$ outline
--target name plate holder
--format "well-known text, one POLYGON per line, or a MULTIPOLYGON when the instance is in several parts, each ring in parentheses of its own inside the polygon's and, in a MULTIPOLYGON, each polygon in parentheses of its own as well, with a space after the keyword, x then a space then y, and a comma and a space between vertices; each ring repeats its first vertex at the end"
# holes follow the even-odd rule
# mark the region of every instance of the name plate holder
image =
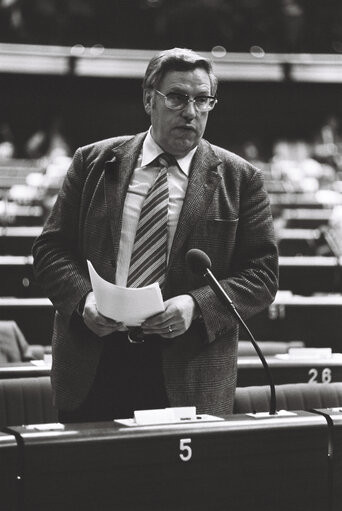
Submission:
POLYGON ((134 427, 151 425, 172 424, 197 423, 211 421, 223 421, 223 418, 205 414, 198 415, 196 412, 196 407, 192 406, 190 407, 174 407, 159 409, 139 410, 134 412, 134 418, 124 419, 117 419, 113 422, 130 427, 134 427))

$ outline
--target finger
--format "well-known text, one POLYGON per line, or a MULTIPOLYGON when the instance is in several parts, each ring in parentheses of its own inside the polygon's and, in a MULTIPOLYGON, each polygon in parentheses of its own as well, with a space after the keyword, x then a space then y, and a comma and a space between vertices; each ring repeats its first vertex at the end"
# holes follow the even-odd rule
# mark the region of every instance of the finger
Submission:
POLYGON ((110 334, 116 331, 121 327, 117 325, 113 325, 101 324, 97 323, 88 318, 85 318, 84 322, 89 329, 99 336, 102 336, 110 334))
POLYGON ((170 326, 166 329, 165 329, 160 333, 161 337, 168 339, 171 339, 177 337, 181 332, 174 328, 170 326))

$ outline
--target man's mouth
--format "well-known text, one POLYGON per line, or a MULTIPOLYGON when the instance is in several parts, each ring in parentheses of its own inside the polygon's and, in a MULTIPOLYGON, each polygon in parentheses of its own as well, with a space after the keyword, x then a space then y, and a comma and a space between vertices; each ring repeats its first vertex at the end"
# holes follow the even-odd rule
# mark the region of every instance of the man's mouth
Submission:
POLYGON ((196 131, 194 127, 195 126, 187 125, 184 125, 180 126, 176 126, 175 130, 176 129, 188 131, 192 131, 194 132, 196 131))

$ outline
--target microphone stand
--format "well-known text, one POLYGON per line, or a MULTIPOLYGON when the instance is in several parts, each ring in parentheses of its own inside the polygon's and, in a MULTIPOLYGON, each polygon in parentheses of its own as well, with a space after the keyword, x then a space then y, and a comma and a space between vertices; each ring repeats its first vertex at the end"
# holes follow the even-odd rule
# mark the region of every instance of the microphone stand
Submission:
POLYGON ((261 361, 267 375, 269 382, 271 395, 270 396, 270 406, 269 415, 277 415, 276 406, 276 393, 274 384, 272 376, 269 367, 263 354, 253 335, 243 319, 242 318, 236 308, 234 304, 217 280, 209 268, 205 268, 203 275, 206 279, 223 305, 225 305, 234 315, 238 321, 243 327, 247 333, 251 341, 253 346, 257 353, 261 361))

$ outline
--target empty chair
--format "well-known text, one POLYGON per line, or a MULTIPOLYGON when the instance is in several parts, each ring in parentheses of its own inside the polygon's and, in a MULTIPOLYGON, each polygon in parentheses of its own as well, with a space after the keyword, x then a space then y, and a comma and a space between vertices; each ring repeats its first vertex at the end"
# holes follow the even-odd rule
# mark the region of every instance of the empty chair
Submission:
POLYGON ((57 422, 57 411, 52 404, 52 392, 50 380, 49 376, 43 376, 36 378, 17 378, 0 380, 0 429, 9 426, 57 422))

